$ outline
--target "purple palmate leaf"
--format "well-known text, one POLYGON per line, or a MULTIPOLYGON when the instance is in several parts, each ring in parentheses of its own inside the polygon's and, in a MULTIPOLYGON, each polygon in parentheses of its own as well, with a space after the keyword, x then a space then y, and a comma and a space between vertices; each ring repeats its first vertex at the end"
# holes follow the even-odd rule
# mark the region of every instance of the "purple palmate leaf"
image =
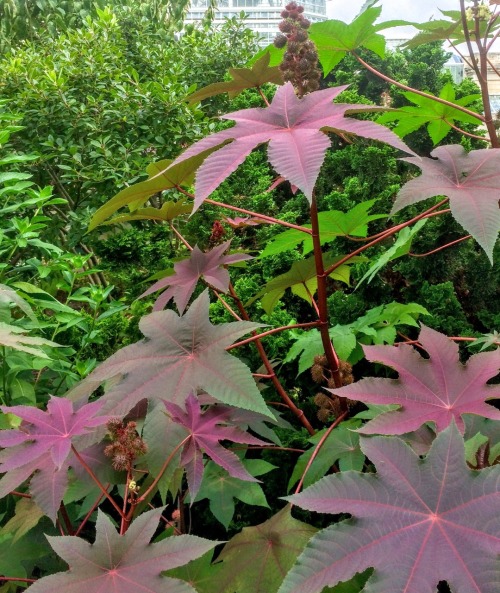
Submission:
POLYGON ((199 169, 196 178, 194 210, 243 162, 250 152, 260 144, 269 142, 268 157, 271 164, 281 176, 303 191, 311 202, 313 189, 327 150, 331 144, 326 132, 355 135, 385 142, 409 154, 415 154, 393 132, 382 126, 369 121, 363 121, 345 117, 346 114, 370 110, 367 105, 334 104, 332 100, 348 86, 341 86, 313 92, 301 99, 296 96, 293 85, 288 83, 278 88, 270 107, 245 109, 221 117, 236 121, 236 126, 216 133, 194 144, 175 160, 170 167, 211 148, 227 144, 210 155, 199 169))
POLYGON ((228 271, 223 266, 253 258, 244 254, 222 255, 230 247, 230 241, 227 241, 204 254, 196 245, 188 258, 174 265, 174 274, 158 281, 140 296, 143 297, 168 287, 156 301, 153 310, 155 311, 163 309, 169 301, 173 298, 180 313, 183 313, 199 279, 203 278, 209 284, 218 290, 224 293, 228 291, 230 279, 228 271))
POLYGON ((454 419, 462 434, 464 430, 462 414, 475 414, 488 418, 500 420, 500 411, 484 401, 500 397, 500 385, 486 385, 486 382, 497 374, 500 366, 500 350, 476 354, 464 365, 459 360, 458 345, 439 332, 422 325, 419 342, 429 355, 429 359, 423 358, 413 346, 402 344, 398 346, 363 346, 366 357, 370 361, 384 364, 399 372, 399 379, 366 378, 347 386, 329 391, 339 396, 374 404, 400 404, 400 409, 382 414, 369 422, 358 431, 367 434, 401 434, 414 431, 427 422, 434 422, 438 431, 443 431, 454 419))
POLYGON ((30 490, 35 500, 48 516, 54 520, 67 484, 67 471, 70 462, 71 446, 80 436, 90 434, 95 428, 104 424, 109 419, 104 416, 96 417, 103 405, 100 401, 81 406, 77 411, 73 411, 73 403, 67 399, 52 396, 47 405, 47 411, 28 406, 0 406, 1 412, 14 414, 24 420, 19 428, 0 431, 0 447, 4 447, 0 454, 0 473, 6 474, 0 479, 0 498, 5 496, 36 472, 30 483, 30 490))
POLYGON ((431 154, 432 158, 408 158, 402 159, 421 168, 423 174, 403 185, 397 197, 392 212, 396 212, 406 206, 434 196, 443 195, 449 197, 451 212, 458 223, 466 229, 483 248, 491 261, 493 260, 493 250, 500 228, 500 211, 499 207, 500 185, 500 149, 487 149, 477 150, 466 153, 463 147, 458 145, 437 147, 431 154))
POLYGON ((189 439, 184 446, 181 456, 181 465, 185 466, 191 500, 195 499, 200 487, 204 471, 203 452, 207 454, 214 462, 224 468, 231 476, 248 481, 258 481, 248 472, 235 454, 220 445, 218 441, 225 440, 240 443, 258 445, 268 445, 269 443, 253 436, 236 426, 228 425, 232 411, 224 406, 213 406, 202 412, 199 400, 191 393, 185 403, 186 411, 171 402, 164 403, 172 420, 186 429, 189 439))
POLYGON ((194 593, 194 589, 186 582, 161 575, 163 571, 181 566, 213 549, 218 543, 194 536, 184 535, 168 538, 153 544, 149 543, 157 528, 162 512, 162 508, 144 513, 135 519, 125 535, 119 535, 110 519, 99 511, 96 527, 96 538, 93 545, 76 536, 48 537, 49 543, 57 554, 67 562, 69 570, 42 578, 29 587, 29 593, 51 593, 58 591, 69 593, 194 593))
POLYGON ((394 437, 362 437, 361 449, 377 468, 377 475, 349 471, 327 476, 301 493, 287 498, 291 503, 308 510, 331 514, 350 513, 354 518, 333 525, 315 535, 285 579, 279 593, 317 593, 371 567, 375 569, 362 592, 371 593, 435 593, 439 581, 447 581, 452 593, 498 593, 500 585, 498 556, 500 552, 500 467, 496 466, 479 471, 470 470, 465 462, 464 443, 454 423, 437 436, 425 460, 420 459, 403 441, 394 437))

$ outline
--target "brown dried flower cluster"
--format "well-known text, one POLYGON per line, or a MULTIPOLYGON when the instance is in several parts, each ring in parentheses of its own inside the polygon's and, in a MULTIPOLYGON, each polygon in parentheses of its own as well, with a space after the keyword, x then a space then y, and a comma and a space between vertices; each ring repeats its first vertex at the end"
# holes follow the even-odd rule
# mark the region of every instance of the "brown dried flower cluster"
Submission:
POLYGON ((105 455, 112 458, 112 464, 115 469, 119 471, 129 471, 132 467, 134 460, 147 452, 147 445, 136 431, 136 422, 129 422, 125 424, 119 419, 112 419, 107 423, 107 427, 112 443, 107 446, 104 451, 105 455))
POLYGON ((310 21, 303 16, 304 8, 295 2, 290 2, 281 13, 283 20, 279 26, 281 33, 274 39, 274 45, 279 48, 287 47, 283 59, 279 67, 285 81, 290 81, 294 86, 299 97, 318 89, 321 72, 318 67, 318 55, 314 43, 310 41, 307 30, 310 26, 310 21))
MULTIPOLYGON (((320 421, 326 423, 332 419, 338 417, 342 412, 342 408, 340 398, 335 395, 328 396, 323 393, 317 393, 313 400, 318 407, 317 416, 320 421)), ((314 360, 314 364, 311 370, 312 377, 315 382, 320 383, 325 379, 325 368, 327 365, 326 356, 316 356, 314 360), (316 381, 315 376, 319 377, 321 372, 321 380, 316 381)), ((339 373, 342 381, 342 385, 347 385, 353 382, 352 367, 347 361, 339 361, 339 373)), ((347 399, 347 404, 348 408, 352 408, 358 402, 347 399)), ((336 387, 331 377, 327 382, 330 389, 336 387)))

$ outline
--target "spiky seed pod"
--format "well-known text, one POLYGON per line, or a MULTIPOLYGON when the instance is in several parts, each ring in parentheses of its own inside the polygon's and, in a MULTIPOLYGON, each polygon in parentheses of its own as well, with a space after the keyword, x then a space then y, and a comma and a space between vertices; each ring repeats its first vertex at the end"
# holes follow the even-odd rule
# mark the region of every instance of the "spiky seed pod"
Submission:
POLYGON ((307 34, 304 30, 300 30, 300 28, 295 34, 295 40, 299 42, 302 42, 307 40, 307 34))
POLYGON ((287 42, 287 37, 281 34, 279 34, 275 37, 274 42, 274 46, 280 49, 286 46, 287 42))
POLYGON ((332 411, 326 408, 319 408, 316 414, 319 421, 324 423, 328 423, 332 414, 332 411))
POLYGON ((311 63, 307 60, 304 58, 303 58, 299 61, 298 66, 299 71, 303 72, 307 72, 310 68, 311 67, 311 63))
POLYGON ((325 394, 320 392, 315 395, 314 399, 314 403, 319 407, 330 407, 331 399, 325 394))
POLYGON ((312 379, 315 383, 320 384, 322 383, 324 379, 323 368, 321 365, 314 364, 311 368, 311 373, 312 379))
POLYGON ((285 6, 285 10, 290 11, 297 11, 298 7, 298 5, 296 2, 292 1, 287 5, 285 6))
POLYGON ((284 20, 280 22, 278 28, 279 26, 280 31, 284 33, 291 33, 294 27, 294 24, 288 20, 284 20))
POLYGON ((304 18, 300 20, 300 25, 303 29, 307 29, 310 27, 311 23, 312 22, 305 18, 304 18))
POLYGON ((316 355, 314 358, 314 362, 315 364, 323 366, 323 367, 327 365, 327 359, 325 355, 316 355))
POLYGON ((295 55, 299 53, 300 49, 300 44, 295 41, 291 40, 289 40, 288 43, 288 52, 295 55))
POLYGON ((285 19, 289 17, 289 12, 287 10, 283 10, 281 13, 281 17, 285 19))
POLYGON ((112 464, 114 468, 118 471, 123 471, 128 469, 128 465, 129 461, 126 455, 120 454, 118 454, 113 457, 112 464))
POLYGON ((301 5, 300 4, 297 8, 297 11, 299 14, 304 12, 304 7, 301 5))
POLYGON ((340 400, 341 399, 336 396, 333 396, 332 400, 331 398, 331 405, 332 413, 337 417, 342 414, 342 405, 340 400))

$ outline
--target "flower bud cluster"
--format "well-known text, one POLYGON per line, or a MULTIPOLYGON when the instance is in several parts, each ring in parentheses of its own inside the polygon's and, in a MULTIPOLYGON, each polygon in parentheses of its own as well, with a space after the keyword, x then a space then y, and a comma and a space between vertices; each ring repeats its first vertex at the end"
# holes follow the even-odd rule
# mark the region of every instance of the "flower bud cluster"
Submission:
POLYGON ((104 451, 105 455, 112 458, 112 464, 115 469, 119 471, 129 471, 132 467, 134 460, 147 452, 147 446, 143 439, 138 435, 135 422, 129 422, 125 425, 120 419, 112 419, 107 423, 107 427, 112 443, 107 446, 104 451))
POLYGON ((282 62, 279 67, 285 81, 290 81, 294 86, 299 97, 318 89, 321 73, 318 67, 318 56, 315 45, 309 39, 307 30, 310 26, 310 21, 303 16, 304 8, 295 2, 290 2, 281 13, 283 20, 279 26, 281 33, 274 39, 274 45, 279 48, 287 47, 282 62))

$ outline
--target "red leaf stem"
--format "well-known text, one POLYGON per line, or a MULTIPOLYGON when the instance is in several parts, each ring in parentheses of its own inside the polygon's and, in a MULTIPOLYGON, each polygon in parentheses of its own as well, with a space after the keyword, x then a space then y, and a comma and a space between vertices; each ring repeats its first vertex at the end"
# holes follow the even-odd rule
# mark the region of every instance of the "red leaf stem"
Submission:
POLYGON ((95 474, 78 452, 72 444, 71 449, 77 458, 84 468, 94 481, 99 488, 103 494, 107 498, 118 513, 119 513, 120 517, 124 517, 122 511, 113 498, 108 492, 106 488, 102 484, 95 474))
POLYGON ((430 251, 422 254, 418 254, 411 252, 408 253, 409 256, 416 257, 425 257, 432 254, 436 253, 454 245, 469 239, 473 236, 472 235, 468 235, 464 237, 463 237, 430 251))
POLYGON ((307 328, 318 327, 320 323, 318 320, 313 322, 303 323, 294 324, 277 328, 272 329, 264 332, 256 334, 251 337, 226 347, 226 351, 245 345, 267 336, 270 335, 291 329, 300 328, 307 328))
POLYGON ((294 493, 295 494, 299 493, 302 487, 305 477, 313 462, 322 447, 333 430, 344 420, 348 413, 346 410, 343 414, 338 417, 328 429, 318 443, 308 462, 301 478, 294 493))
MULTIPOLYGON (((101 493, 97 500, 96 501, 92 506, 88 512, 80 525, 76 531, 74 535, 78 536, 100 503, 104 496, 105 495, 101 493)), ((106 488, 106 491, 109 487, 109 483, 106 488)))

